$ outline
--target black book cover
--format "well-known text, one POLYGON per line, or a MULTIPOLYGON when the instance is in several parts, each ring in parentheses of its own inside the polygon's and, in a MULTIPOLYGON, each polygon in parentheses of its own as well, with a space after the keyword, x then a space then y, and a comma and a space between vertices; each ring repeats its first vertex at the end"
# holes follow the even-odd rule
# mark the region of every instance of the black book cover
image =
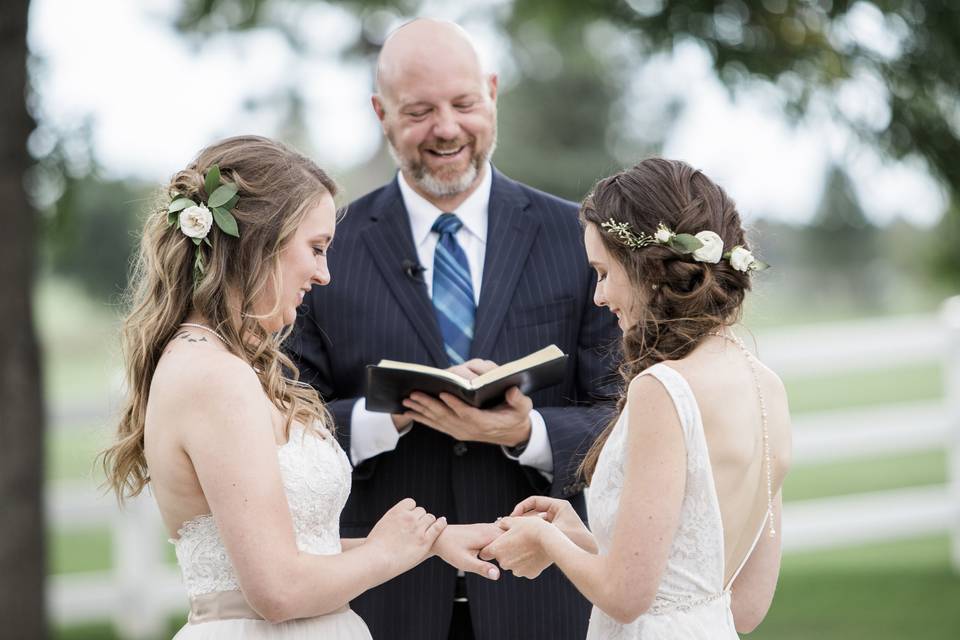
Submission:
MULTIPOLYGON (((559 355, 490 381, 475 389, 467 388, 456 382, 429 372, 403 369, 392 366, 368 365, 366 381, 366 409, 373 412, 403 413, 406 409, 401 402, 416 390, 437 398, 441 392, 447 392, 475 407, 486 409, 504 402, 505 394, 510 387, 518 386, 524 395, 560 383, 564 378, 568 357, 553 346, 559 355)), ((508 363, 502 367, 507 367, 513 363, 508 363)))

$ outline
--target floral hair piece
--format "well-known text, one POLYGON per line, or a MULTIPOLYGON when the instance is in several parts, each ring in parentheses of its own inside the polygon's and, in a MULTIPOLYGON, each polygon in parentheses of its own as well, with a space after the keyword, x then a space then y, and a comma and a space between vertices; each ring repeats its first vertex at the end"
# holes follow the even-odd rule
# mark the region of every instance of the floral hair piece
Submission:
POLYGON ((201 246, 202 242, 213 247, 208 236, 214 223, 226 234, 239 238, 237 221, 231 213, 239 200, 236 184, 221 184, 221 174, 218 164, 213 164, 204 175, 204 188, 208 196, 207 203, 197 202, 191 198, 176 194, 168 207, 168 226, 177 226, 182 233, 191 239, 196 246, 194 264, 194 286, 202 279, 205 270, 201 246))
POLYGON ((719 235, 709 230, 701 231, 694 235, 688 234, 677 234, 661 222, 652 236, 642 232, 635 234, 627 222, 618 223, 612 218, 601 224, 601 228, 617 238, 621 243, 634 250, 654 244, 665 245, 683 255, 691 254, 695 261, 715 264, 726 258, 734 269, 743 272, 764 270, 770 266, 756 259, 750 251, 741 245, 737 245, 727 252, 723 252, 723 242, 719 235))

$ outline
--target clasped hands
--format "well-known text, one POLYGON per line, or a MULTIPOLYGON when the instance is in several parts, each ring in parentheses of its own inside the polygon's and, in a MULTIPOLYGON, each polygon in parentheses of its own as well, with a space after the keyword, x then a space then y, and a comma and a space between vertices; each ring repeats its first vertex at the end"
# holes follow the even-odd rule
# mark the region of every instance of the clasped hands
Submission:
POLYGON ((548 536, 564 536, 592 554, 598 552, 594 538, 568 501, 540 496, 532 496, 517 504, 509 516, 499 519, 494 523, 483 523, 467 525, 449 525, 439 536, 433 546, 433 553, 455 567, 495 580, 499 577, 499 569, 489 561, 496 560, 501 569, 511 571, 515 576, 533 579, 553 563, 545 544, 548 536))
MULTIPOLYGON (((416 391, 403 401, 406 411, 392 416, 398 430, 405 428, 414 420, 461 441, 475 441, 514 447, 527 441, 530 437, 531 427, 529 415, 533 407, 531 399, 520 391, 516 386, 507 391, 504 404, 488 409, 478 409, 447 393, 441 393, 438 398, 416 391)), ((470 380, 497 367, 495 363, 488 360, 474 359, 450 368, 449 371, 470 380)))
MULTIPOLYGON (((544 547, 545 536, 554 535, 565 536, 589 552, 596 553, 596 545, 592 535, 567 500, 533 496, 518 504, 508 516, 491 523, 446 526, 433 543, 432 553, 458 569, 495 580, 499 578, 500 570, 489 561, 496 560, 500 568, 511 571, 517 577, 535 578, 553 562, 544 547)), ((450 394, 443 393, 437 398, 416 391, 403 401, 407 411, 391 416, 398 430, 405 428, 414 420, 461 441, 475 441, 514 447, 529 440, 531 429, 530 416, 533 401, 514 386, 507 392, 504 403, 494 408, 483 410, 473 407, 450 394)), ((496 367, 496 363, 486 360, 474 359, 448 369, 468 381, 496 367)))

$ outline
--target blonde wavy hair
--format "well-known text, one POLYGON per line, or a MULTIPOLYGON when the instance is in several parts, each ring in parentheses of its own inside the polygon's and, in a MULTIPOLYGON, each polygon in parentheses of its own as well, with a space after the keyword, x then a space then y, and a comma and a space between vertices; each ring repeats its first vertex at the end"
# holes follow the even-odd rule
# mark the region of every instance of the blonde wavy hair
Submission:
MULTIPOLYGON (((101 453, 106 483, 120 502, 138 495, 150 480, 144 452, 144 423, 152 378, 164 348, 192 312, 201 315, 223 338, 229 351, 254 367, 267 398, 284 415, 287 437, 293 421, 309 426, 320 424, 332 432, 334 423, 314 388, 299 382, 299 370, 280 348, 292 327, 273 335, 261 327, 254 305, 273 282, 273 291, 280 291, 280 253, 306 214, 326 194, 336 196, 337 188, 332 179, 311 160, 273 140, 255 136, 239 136, 223 140, 203 149, 189 166, 175 174, 146 218, 127 294, 129 310, 123 322, 121 339, 126 373, 126 395, 114 443, 101 453), (211 246, 201 245, 206 271, 195 287, 193 267, 195 246, 189 237, 167 224, 167 204, 177 195, 207 202, 203 176, 214 163, 219 166, 222 182, 237 185, 239 200, 232 212, 238 223, 239 239, 213 229, 210 234, 211 246)), ((269 315, 278 311, 279 300, 269 315)))

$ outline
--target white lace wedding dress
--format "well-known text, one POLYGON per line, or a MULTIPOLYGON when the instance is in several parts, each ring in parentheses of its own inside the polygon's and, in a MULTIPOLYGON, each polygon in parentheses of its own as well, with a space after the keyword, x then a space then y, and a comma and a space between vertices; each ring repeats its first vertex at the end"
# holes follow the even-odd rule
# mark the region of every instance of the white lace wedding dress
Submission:
MULTIPOLYGON (((260 619, 243 598, 236 575, 227 555, 212 515, 206 514, 185 522, 173 542, 186 589, 191 602, 190 621, 175 635, 175 640, 301 640, 321 638, 336 640, 369 640, 371 636, 361 618, 348 608, 327 615, 273 624, 260 619)), ((350 491, 351 465, 334 437, 322 438, 295 426, 287 443, 276 448, 299 550, 313 554, 324 555, 340 553, 339 517, 350 491)))
MULTIPOLYGON (((651 366, 639 375, 654 375, 667 390, 676 407, 683 431, 687 450, 686 481, 679 526, 672 543, 665 571, 651 608, 631 624, 621 625, 595 606, 592 611, 587 640, 658 640, 662 639, 717 640, 738 638, 730 608, 729 584, 724 585, 724 535, 719 505, 700 412, 693 393, 685 379, 675 370, 662 363, 651 366)), ((608 553, 617 516, 624 479, 624 459, 628 424, 626 408, 613 429, 600 454, 591 483, 588 500, 589 523, 602 553, 608 553)), ((731 578, 730 585, 742 567, 731 578)))

